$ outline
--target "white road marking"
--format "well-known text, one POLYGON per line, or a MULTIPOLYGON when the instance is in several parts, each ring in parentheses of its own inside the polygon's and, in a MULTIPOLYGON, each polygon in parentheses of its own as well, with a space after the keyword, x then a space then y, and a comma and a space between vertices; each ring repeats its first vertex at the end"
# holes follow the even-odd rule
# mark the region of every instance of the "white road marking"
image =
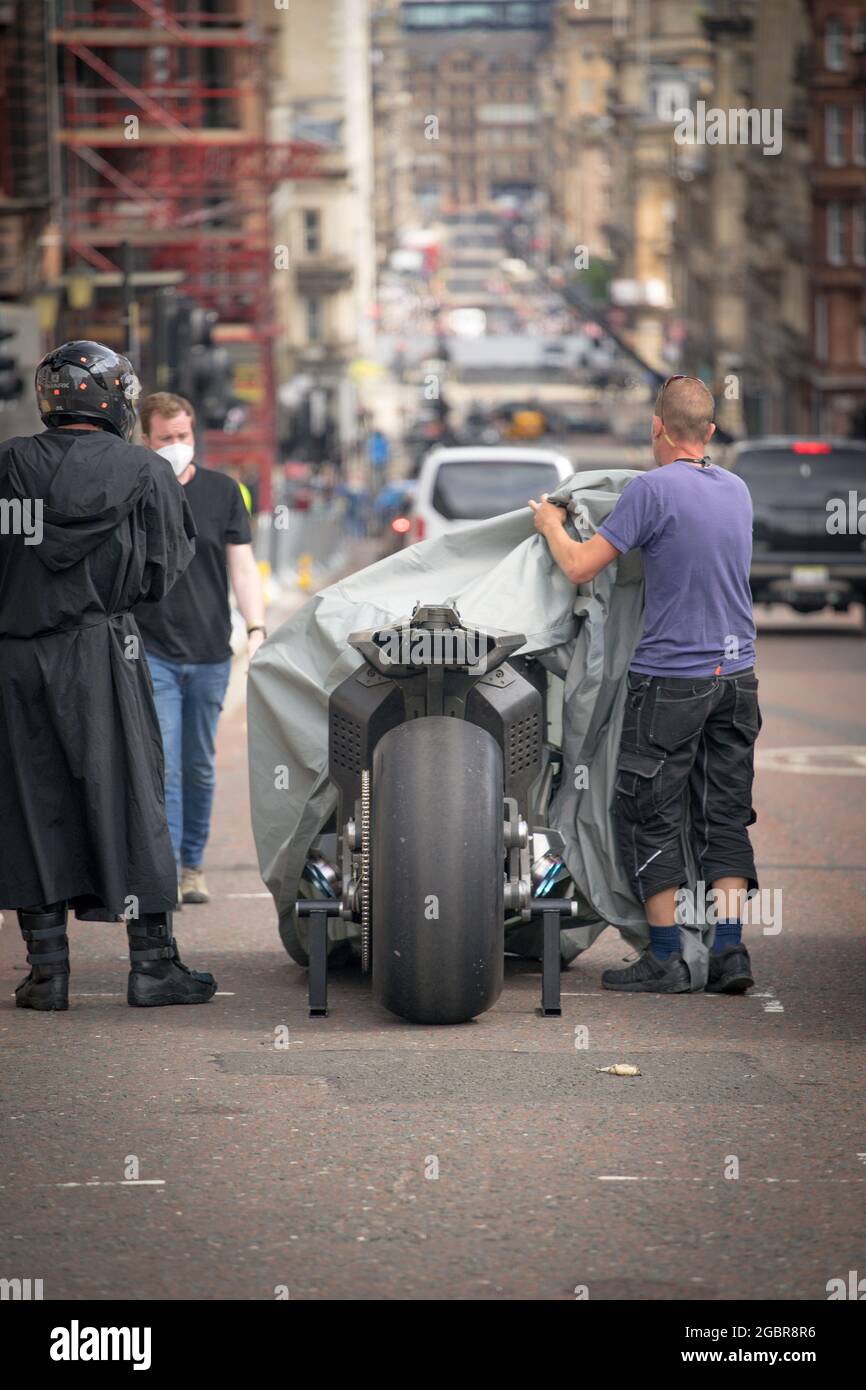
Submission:
POLYGON ((47 1184, 56 1188, 100 1187, 107 1186, 143 1186, 147 1185, 158 1186, 164 1186, 166 1180, 160 1179, 140 1180, 129 1180, 113 1181, 93 1180, 82 1182, 72 1182, 47 1184))
MULTIPOLYGON (((80 992, 76 991, 70 993, 70 998, 126 998, 126 991, 104 992, 80 992)), ((233 997, 236 992, 230 991, 216 991, 216 997, 233 997)))
MULTIPOLYGON (((603 1181, 655 1181, 668 1183, 677 1181, 688 1182, 701 1182, 707 1180, 707 1174, 703 1177, 687 1177, 656 1175, 627 1176, 622 1175, 596 1175, 596 1180, 603 1181)), ((743 1182, 756 1182, 768 1184, 801 1184, 801 1179, 770 1177, 742 1177, 736 1181, 743 1182)), ((809 1179, 810 1184, 816 1181, 848 1183, 865 1181, 863 1179, 829 1178, 827 1179, 809 1179)))
POLYGON ((820 745, 784 748, 758 749, 755 754, 755 766, 757 770, 822 775, 866 776, 866 746, 848 745, 820 745))

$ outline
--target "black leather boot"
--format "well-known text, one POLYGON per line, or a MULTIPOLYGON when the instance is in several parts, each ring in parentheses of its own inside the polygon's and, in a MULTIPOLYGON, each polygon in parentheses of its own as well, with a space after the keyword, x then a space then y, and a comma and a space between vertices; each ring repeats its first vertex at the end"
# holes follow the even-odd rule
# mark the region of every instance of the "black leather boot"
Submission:
POLYGON ((212 974, 190 970, 180 959, 172 930, 170 913, 156 914, 142 914, 140 919, 127 922, 131 966, 127 994, 128 1005, 138 1007, 152 1007, 176 1004, 200 1004, 210 1000, 218 988, 212 974))
POLYGON ((41 1011, 68 1011, 69 950, 66 930, 67 920, 67 907, 66 902, 20 910, 17 914, 21 931, 27 946, 27 960, 32 969, 15 991, 16 1006, 41 1011))

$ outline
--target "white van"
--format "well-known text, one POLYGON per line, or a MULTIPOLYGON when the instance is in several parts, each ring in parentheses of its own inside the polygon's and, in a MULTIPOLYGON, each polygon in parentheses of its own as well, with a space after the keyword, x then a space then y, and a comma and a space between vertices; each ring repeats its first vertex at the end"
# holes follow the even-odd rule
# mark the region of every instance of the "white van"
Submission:
POLYGON ((515 446, 469 446, 436 448, 427 455, 421 466, 411 514, 412 528, 408 538, 409 543, 433 538, 526 506, 530 497, 538 500, 543 492, 552 492, 576 470, 566 456, 554 450, 515 446))

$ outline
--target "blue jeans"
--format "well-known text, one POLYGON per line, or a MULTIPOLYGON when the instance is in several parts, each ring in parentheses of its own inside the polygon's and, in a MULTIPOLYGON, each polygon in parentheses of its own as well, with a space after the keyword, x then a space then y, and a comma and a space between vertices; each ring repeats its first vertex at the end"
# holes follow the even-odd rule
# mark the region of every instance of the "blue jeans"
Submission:
POLYGON ((153 682, 155 702, 164 749, 166 811, 171 840, 178 865, 200 869, 208 837, 215 786, 215 734, 230 674, 231 660, 210 664, 178 664, 147 653, 147 659, 153 682))

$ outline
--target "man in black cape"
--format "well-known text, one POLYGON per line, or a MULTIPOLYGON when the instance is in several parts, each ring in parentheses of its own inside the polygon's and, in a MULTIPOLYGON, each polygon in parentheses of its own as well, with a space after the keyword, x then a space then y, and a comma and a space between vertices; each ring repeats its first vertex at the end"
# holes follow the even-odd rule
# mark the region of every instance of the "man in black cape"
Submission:
POLYGON ((140 1006, 207 1002, 217 989, 212 975, 189 970, 179 958, 171 927, 178 883, 164 807, 163 754, 148 668, 132 609, 137 603, 160 601, 194 555, 195 525, 171 466, 148 448, 131 444, 140 385, 129 360, 96 342, 76 340, 48 353, 36 371, 36 392, 45 432, 0 443, 0 906, 17 909, 31 972, 15 991, 17 1006, 40 1010, 68 1009, 69 954, 66 927, 69 908, 80 918, 109 921, 126 918, 130 949, 129 1004, 140 1006))

